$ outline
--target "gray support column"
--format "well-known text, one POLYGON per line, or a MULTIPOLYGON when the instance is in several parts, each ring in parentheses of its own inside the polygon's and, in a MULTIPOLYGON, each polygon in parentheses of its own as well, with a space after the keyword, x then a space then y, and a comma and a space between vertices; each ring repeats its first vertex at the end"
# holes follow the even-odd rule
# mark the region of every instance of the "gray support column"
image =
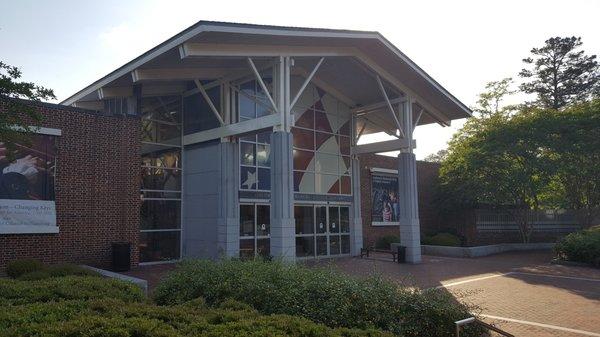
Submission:
POLYGON ((219 198, 220 217, 219 218, 217 235, 219 254, 229 257, 239 257, 239 213, 238 190, 239 165, 238 156, 238 144, 230 142, 223 142, 220 144, 221 150, 221 191, 219 198))
POLYGON ((399 194, 400 220, 399 218, 401 245, 406 246, 406 258, 408 263, 421 263, 420 228, 418 206, 418 201, 416 163, 415 155, 412 153, 400 153, 398 157, 399 163, 398 169, 399 185, 399 194))
POLYGON ((271 235, 270 239, 271 255, 275 258, 279 258, 285 261, 295 261, 295 225, 293 209, 294 202, 293 185, 293 167, 292 144, 292 133, 284 131, 277 131, 272 133, 271 138, 271 205, 270 209, 271 219, 271 235))
POLYGON ((406 246, 406 260, 410 263, 421 263, 420 229, 418 205, 418 198, 416 160, 413 150, 412 142, 413 138, 412 99, 408 96, 406 102, 402 103, 400 107, 402 124, 404 135, 409 142, 406 150, 401 151, 398 157, 399 164, 398 167, 399 192, 400 220, 399 218, 401 245, 406 246))
POLYGON ((360 161, 356 158, 352 158, 352 183, 353 201, 351 213, 351 255, 354 256, 360 255, 361 248, 363 248, 363 230, 362 225, 361 202, 360 168, 360 161))

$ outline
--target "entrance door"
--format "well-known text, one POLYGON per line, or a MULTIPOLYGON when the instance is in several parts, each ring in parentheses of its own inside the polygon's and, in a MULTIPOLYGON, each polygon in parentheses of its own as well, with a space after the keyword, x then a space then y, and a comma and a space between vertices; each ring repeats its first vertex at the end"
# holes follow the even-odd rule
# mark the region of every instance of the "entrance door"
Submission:
POLYGON ((303 206, 295 205, 296 231, 296 257, 321 257, 345 255, 350 253, 350 239, 349 210, 349 206, 327 206, 323 205, 309 206, 310 205, 303 206))

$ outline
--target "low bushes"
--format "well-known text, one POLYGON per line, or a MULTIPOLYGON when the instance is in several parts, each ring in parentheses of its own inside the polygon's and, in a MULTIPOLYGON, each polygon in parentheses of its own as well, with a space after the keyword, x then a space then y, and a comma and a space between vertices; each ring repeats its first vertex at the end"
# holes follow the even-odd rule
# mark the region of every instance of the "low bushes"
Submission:
POLYGON ((112 299, 99 300, 54 302, 19 306, 10 310, 0 311, 0 335, 8 337, 35 336, 127 336, 150 337, 204 336, 208 337, 259 336, 290 336, 361 337, 392 337, 382 332, 371 330, 341 329, 331 329, 302 318, 283 315, 262 316, 253 310, 212 309, 190 305, 162 307, 144 303, 133 303, 112 299))
POLYGON ((600 225, 589 229, 569 234, 558 242, 555 247, 555 252, 558 258, 564 260, 585 263, 600 267, 600 225))
POLYGON ((20 259, 18 260, 14 260, 8 263, 6 268, 6 272, 9 277, 16 278, 23 280, 37 280, 52 277, 61 277, 70 275, 89 276, 101 276, 96 272, 74 264, 64 263, 56 264, 47 266, 37 260, 31 259, 20 259))
POLYGON ((43 263, 37 260, 31 259, 22 259, 10 261, 7 265, 6 269, 6 273, 9 277, 16 278, 28 273, 32 272, 41 271, 44 267, 43 263))
POLYGON ((391 248, 391 244, 394 243, 399 243, 401 238, 397 235, 387 235, 382 237, 378 238, 375 244, 375 248, 385 250, 390 250, 391 248))
POLYGON ((128 283, 112 279, 84 276, 68 276, 66 277, 56 277, 30 281, 24 281, 0 278, 0 305, 16 305, 40 302, 45 302, 67 300, 79 300, 105 298, 114 298, 129 302, 140 302, 145 298, 141 289, 132 283, 128 283))
MULTIPOLYGON (((364 328, 376 328, 386 330, 401 336, 451 336, 454 328, 453 322, 470 316, 470 308, 457 302, 449 293, 441 291, 425 291, 409 290, 377 278, 360 280, 330 271, 311 269, 305 267, 274 262, 225 260, 219 261, 196 260, 184 262, 161 283, 154 292, 154 300, 160 305, 177 305, 203 296, 208 305, 216 305, 228 299, 234 299, 248 304, 265 314, 286 314, 305 317, 313 321, 333 327, 364 328)), ((480 333, 480 331, 467 331, 465 335, 480 333)))
POLYGON ((455 247, 461 246, 461 239, 455 235, 448 233, 439 233, 432 236, 426 236, 422 238, 422 244, 427 245, 450 246, 457 246, 455 247))

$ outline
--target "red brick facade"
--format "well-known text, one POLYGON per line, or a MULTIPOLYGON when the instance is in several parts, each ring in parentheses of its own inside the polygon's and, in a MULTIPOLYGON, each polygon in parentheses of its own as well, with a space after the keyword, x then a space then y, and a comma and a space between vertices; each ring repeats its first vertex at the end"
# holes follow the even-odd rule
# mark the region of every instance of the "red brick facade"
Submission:
MULTIPOLYGON (((65 262, 82 263, 103 267, 110 266, 111 243, 126 241, 132 244, 131 261, 134 266, 138 263, 139 212, 140 208, 139 182, 140 162, 140 121, 138 117, 109 116, 91 111, 44 103, 33 103, 44 118, 41 126, 61 130, 62 135, 57 137, 57 164, 55 187, 58 234, 0 234, 0 273, 8 261, 20 258, 35 258, 47 263, 65 262)), ((0 113, 4 113, 4 109, 0 104, 0 113)))
MULTIPOLYGON (((372 196, 371 193, 371 169, 376 168, 391 169, 396 170, 398 166, 398 158, 372 154, 368 154, 359 156, 360 166, 361 196, 361 210, 363 222, 363 234, 364 246, 367 247, 374 245, 378 238, 388 235, 399 235, 399 226, 372 226, 371 211, 372 196)), ((433 202, 435 183, 438 176, 439 164, 426 162, 418 161, 417 166, 419 209, 419 214, 421 230, 422 235, 435 231, 439 225, 439 220, 437 212, 433 206, 433 202)))

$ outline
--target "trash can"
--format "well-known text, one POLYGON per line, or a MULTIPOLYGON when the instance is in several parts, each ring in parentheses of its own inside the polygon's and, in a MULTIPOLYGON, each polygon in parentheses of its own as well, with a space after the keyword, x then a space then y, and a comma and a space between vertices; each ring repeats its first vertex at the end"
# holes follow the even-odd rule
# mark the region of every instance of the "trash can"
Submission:
POLYGON ((404 246, 398 245, 397 248, 397 262, 400 263, 405 263, 406 261, 406 247, 404 246))
POLYGON ((112 270, 118 272, 129 271, 131 266, 130 262, 131 252, 131 243, 127 242, 116 242, 112 244, 112 270))

